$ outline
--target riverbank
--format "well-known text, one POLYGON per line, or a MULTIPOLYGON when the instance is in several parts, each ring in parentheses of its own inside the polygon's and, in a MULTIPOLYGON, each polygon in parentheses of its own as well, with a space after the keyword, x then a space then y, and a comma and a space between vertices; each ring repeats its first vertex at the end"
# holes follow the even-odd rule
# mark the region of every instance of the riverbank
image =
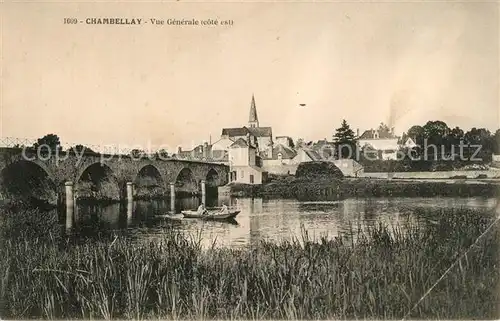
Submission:
MULTIPOLYGON (((498 264, 500 232, 498 225, 494 225, 481 239, 476 240, 491 224, 496 214, 488 211, 450 209, 433 218, 433 224, 409 227, 405 233, 381 225, 364 233, 356 232, 357 243, 347 236, 331 240, 310 240, 305 231, 301 241, 278 243, 262 242, 254 247, 236 250, 219 248, 203 250, 198 240, 165 229, 162 241, 139 245, 126 238, 107 235, 100 239, 78 243, 61 235, 49 219, 34 212, 2 213, 1 219, 10 218, 9 224, 3 224, 0 269, 0 315, 4 318, 42 318, 55 319, 87 318, 260 319, 346 319, 439 318, 494 319, 499 317, 499 277, 498 264), (37 218, 38 236, 23 221, 37 218), (5 228, 20 227, 15 233, 5 234, 5 228)), ((418 215, 429 215, 425 210, 419 210, 418 215)))
POLYGON ((300 200, 334 200, 352 197, 389 197, 393 196, 414 197, 452 196, 461 197, 472 197, 476 196, 493 197, 500 196, 500 183, 488 182, 483 183, 478 181, 471 182, 461 179, 451 181, 441 180, 426 181, 412 180, 393 180, 362 178, 336 179, 317 179, 313 180, 297 179, 293 175, 276 179, 268 183, 260 185, 230 184, 230 195, 240 197, 288 198, 296 198, 300 200))

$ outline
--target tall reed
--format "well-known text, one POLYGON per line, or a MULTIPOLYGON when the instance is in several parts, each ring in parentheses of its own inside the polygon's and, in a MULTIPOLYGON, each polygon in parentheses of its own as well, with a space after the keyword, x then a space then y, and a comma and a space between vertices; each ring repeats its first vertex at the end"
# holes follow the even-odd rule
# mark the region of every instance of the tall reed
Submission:
MULTIPOLYGON (((305 231, 300 239, 278 243, 262 242, 256 246, 243 249, 213 248, 203 249, 197 239, 167 229, 161 242, 138 243, 124 237, 79 243, 53 238, 18 238, 4 237, 0 252, 0 316, 7 318, 123 318, 132 319, 155 318, 293 319, 356 318, 472 318, 490 319, 499 317, 499 228, 497 224, 476 243, 477 238, 492 224, 496 214, 484 211, 448 209, 443 211, 428 224, 391 228, 379 225, 364 231, 354 229, 355 239, 351 236, 312 240, 305 231)), ((417 210, 417 215, 431 215, 425 210, 417 210)))

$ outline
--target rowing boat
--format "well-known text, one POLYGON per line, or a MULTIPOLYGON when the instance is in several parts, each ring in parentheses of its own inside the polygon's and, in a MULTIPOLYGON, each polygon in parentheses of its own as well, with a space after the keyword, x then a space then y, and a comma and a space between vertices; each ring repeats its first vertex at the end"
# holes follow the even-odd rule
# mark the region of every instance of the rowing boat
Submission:
POLYGON ((196 211, 188 210, 183 210, 185 211, 181 211, 181 212, 185 218, 197 218, 205 220, 228 220, 235 219, 233 218, 241 212, 238 210, 229 211, 229 213, 225 214, 220 214, 216 212, 214 213, 204 215, 200 214, 196 211))

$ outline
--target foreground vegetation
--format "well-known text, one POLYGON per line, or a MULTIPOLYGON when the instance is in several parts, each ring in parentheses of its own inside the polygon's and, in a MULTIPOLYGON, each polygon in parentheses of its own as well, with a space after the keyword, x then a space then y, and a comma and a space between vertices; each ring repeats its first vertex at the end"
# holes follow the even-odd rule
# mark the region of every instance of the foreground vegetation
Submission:
POLYGON ((356 241, 348 235, 332 240, 309 240, 305 231, 301 240, 276 244, 264 242, 255 247, 243 249, 202 248, 198 240, 167 230, 161 242, 138 244, 126 238, 103 234, 97 240, 75 241, 64 236, 57 227, 57 219, 47 213, 26 209, 15 212, 5 211, 1 216, 2 243, 0 249, 0 316, 7 318, 191 318, 292 319, 333 318, 470 318, 493 319, 499 317, 499 250, 500 230, 498 224, 493 225, 495 212, 450 209, 442 211, 439 215, 418 209, 416 215, 433 215, 428 224, 406 226, 402 229, 379 226, 363 232, 357 229, 354 234, 356 241))

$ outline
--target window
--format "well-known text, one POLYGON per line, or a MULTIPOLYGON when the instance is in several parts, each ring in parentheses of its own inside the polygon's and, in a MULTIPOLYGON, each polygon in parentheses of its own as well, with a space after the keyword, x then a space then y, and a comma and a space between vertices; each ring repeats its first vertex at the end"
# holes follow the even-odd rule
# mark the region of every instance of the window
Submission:
POLYGON ((244 172, 242 169, 240 176, 242 178, 244 178, 244 172))
POLYGON ((282 160, 282 153, 279 153, 277 154, 278 160, 282 160))
POLYGON ((250 177, 250 183, 253 184, 254 182, 254 175, 251 174, 250 177))

